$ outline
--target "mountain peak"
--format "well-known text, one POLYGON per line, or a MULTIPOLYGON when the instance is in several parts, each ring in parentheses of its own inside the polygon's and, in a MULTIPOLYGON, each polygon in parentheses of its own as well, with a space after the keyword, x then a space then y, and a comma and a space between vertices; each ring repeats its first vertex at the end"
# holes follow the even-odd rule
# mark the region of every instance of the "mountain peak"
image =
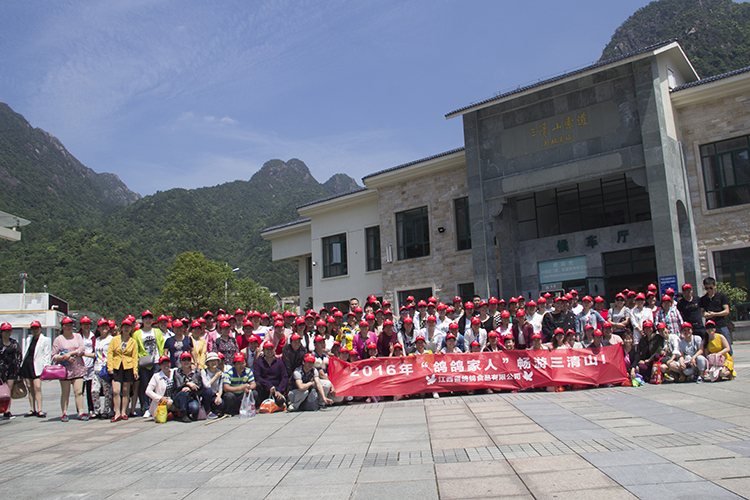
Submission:
POLYGON ((305 163, 298 159, 293 158, 285 162, 279 159, 273 159, 266 162, 260 170, 253 175, 253 178, 266 176, 275 181, 284 182, 289 182, 300 181, 305 182, 311 180, 313 177, 309 169, 305 163))
POLYGON ((346 174, 342 173, 337 173, 330 177, 323 185, 324 188, 333 195, 342 194, 361 188, 361 186, 352 178, 346 174))

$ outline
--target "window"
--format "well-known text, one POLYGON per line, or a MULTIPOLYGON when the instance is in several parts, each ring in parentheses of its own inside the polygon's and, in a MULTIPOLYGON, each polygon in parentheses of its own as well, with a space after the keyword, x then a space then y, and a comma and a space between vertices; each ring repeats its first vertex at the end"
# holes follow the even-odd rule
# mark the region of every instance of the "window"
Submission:
POLYGON ((336 308, 345 313, 349 311, 349 300, 343 300, 339 301, 326 302, 322 305, 330 312, 335 308, 336 308))
POLYGON ((426 256, 430 254, 429 234, 428 211, 427 206, 396 213, 397 235, 397 244, 398 260, 402 260, 426 256))
POLYGON ((380 233, 379 226, 365 228, 366 246, 366 258, 367 262, 366 267, 367 272, 381 269, 380 233))
POLYGON ((458 288, 458 294, 461 298, 463 303, 473 300, 472 299, 475 294, 474 291, 474 284, 472 281, 471 283, 459 284, 457 288, 458 288))
POLYGON ((701 146, 700 151, 708 209, 712 209, 750 203, 750 149, 748 145, 750 135, 701 146))
POLYGON ((466 250, 471 249, 471 242, 470 221, 469 212, 468 197, 465 197, 454 200, 455 215, 456 223, 457 250, 466 250))
POLYGON ((312 287, 313 279, 313 273, 312 258, 311 256, 306 258, 306 287, 308 288, 312 287))
POLYGON ((609 277, 613 276, 630 275, 656 271, 656 266, 655 247, 644 247, 614 252, 603 253, 605 275, 609 277))
MULTIPOLYGON (((715 279, 720 282, 725 282, 733 287, 748 290, 748 278, 750 275, 750 247, 713 252, 714 263, 716 275, 715 279)), ((737 313, 734 318, 741 321, 750 319, 750 301, 737 305, 737 313)))
POLYGON ((323 251, 323 278, 326 278, 345 275, 347 274, 346 234, 341 234, 328 237, 322 239, 323 251))
POLYGON ((646 189, 634 183, 626 174, 585 182, 569 187, 548 189, 515 200, 518 219, 519 239, 524 240, 540 238, 610 226, 643 221, 651 219, 649 198, 646 189))
POLYGON ((398 291, 398 299, 399 307, 405 305, 407 297, 413 296, 416 302, 423 300, 427 301, 430 296, 432 296, 432 287, 427 288, 408 290, 398 291))

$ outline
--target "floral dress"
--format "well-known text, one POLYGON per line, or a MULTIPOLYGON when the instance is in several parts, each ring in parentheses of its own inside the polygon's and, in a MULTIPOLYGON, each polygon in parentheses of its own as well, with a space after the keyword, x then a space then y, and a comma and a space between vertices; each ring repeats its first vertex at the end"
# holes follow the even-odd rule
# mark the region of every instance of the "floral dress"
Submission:
POLYGON ((20 375, 21 357, 21 351, 17 341, 11 337, 7 346, 0 340, 0 383, 4 383, 8 380, 18 380, 20 375))
POLYGON ((234 356, 239 350, 236 340, 229 336, 227 340, 223 340, 221 336, 213 342, 213 352, 220 353, 224 354, 226 363, 230 363, 234 356))

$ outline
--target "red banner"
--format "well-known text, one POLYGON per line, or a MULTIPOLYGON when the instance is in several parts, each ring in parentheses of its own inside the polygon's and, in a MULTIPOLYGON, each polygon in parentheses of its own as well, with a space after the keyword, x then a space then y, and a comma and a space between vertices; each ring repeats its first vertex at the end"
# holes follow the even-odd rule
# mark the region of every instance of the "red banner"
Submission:
POLYGON ((623 352, 620 345, 585 349, 520 350, 474 353, 446 354, 432 354, 393 358, 375 358, 349 363, 330 356, 329 367, 329 376, 338 396, 353 396, 358 397, 414 394, 419 393, 487 389, 507 390, 578 384, 589 385, 620 384, 627 378, 623 352))

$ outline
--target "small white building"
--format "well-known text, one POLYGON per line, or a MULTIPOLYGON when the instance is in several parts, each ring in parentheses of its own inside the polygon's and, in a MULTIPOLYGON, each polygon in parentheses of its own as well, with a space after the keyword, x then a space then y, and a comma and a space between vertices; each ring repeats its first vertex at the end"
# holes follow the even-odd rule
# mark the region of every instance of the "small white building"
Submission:
POLYGON ((68 303, 48 293, 9 293, 0 295, 0 323, 10 323, 13 327, 11 336, 17 340, 24 350, 30 338, 29 324, 34 321, 39 321, 42 326, 42 334, 50 345, 55 336, 60 332, 62 320, 68 312, 68 303))

